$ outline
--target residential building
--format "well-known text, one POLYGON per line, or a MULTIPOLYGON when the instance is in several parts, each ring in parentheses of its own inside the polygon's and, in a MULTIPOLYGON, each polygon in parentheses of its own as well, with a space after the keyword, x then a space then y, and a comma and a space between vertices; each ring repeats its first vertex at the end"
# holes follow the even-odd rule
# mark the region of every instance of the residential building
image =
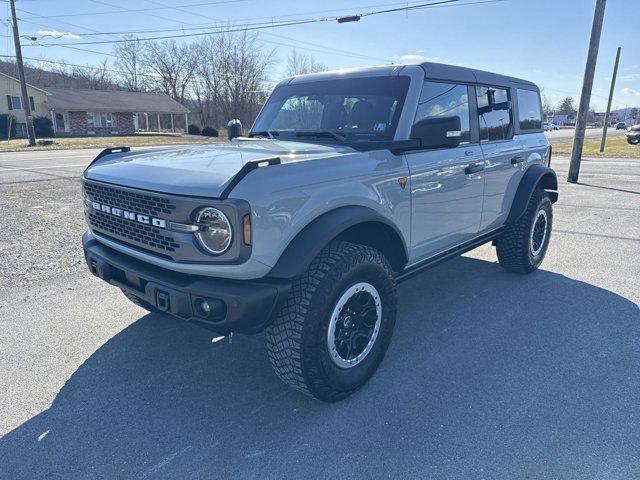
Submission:
MULTIPOLYGON (((186 132, 188 128, 188 109, 168 96, 159 93, 99 90, 49 88, 43 89, 27 85, 33 117, 45 116, 52 120, 55 136, 90 136, 125 135, 141 132, 186 132)), ((19 137, 27 137, 26 123, 19 82, 16 78, 0 73, 0 95, 6 96, 6 101, 0 101, 0 114, 9 114, 15 124, 15 135, 19 137)))
MULTIPOLYGON (((22 102, 22 95, 19 81, 15 78, 4 74, 0 72, 0 91, 5 99, 0 101, 0 114, 9 114, 15 123, 14 130, 16 137, 27 137, 26 119, 25 112, 22 102)), ((27 89, 31 109, 33 116, 47 116, 49 112, 46 101, 47 99, 47 91, 28 84, 27 89)))
POLYGON ((188 109, 168 96, 160 93, 95 90, 48 88, 47 102, 56 135, 124 135, 143 131, 147 132, 178 131, 186 132, 188 123, 188 109))

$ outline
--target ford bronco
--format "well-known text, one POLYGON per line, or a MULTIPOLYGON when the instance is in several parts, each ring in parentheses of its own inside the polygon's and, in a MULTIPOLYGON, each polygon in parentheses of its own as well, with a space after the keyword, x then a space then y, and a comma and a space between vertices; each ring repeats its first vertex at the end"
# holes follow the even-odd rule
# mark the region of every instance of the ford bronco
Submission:
MULTIPOLYGON (((228 144, 165 148, 138 152, 125 147, 104 150, 85 171, 82 180, 88 229, 82 240, 90 272, 120 289, 137 305, 202 325, 224 336, 234 332, 255 333, 265 330, 268 354, 276 374, 289 385, 322 401, 338 401, 353 393, 373 375, 389 346, 396 318, 396 284, 426 268, 492 241, 501 266, 511 272, 530 273, 539 267, 548 248, 552 225, 552 205, 557 199, 557 177, 550 167, 551 149, 544 135, 539 88, 527 81, 457 66, 426 63, 414 65, 373 67, 292 77, 278 83, 246 137, 233 138, 228 144)), ((230 123, 230 137, 236 137, 239 124, 230 123)))

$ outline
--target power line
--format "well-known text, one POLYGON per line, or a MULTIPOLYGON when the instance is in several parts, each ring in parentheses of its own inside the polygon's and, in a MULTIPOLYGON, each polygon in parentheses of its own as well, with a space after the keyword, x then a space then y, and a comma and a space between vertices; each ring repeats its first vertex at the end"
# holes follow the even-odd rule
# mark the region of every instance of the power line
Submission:
MULTIPOLYGON (((211 23, 195 23, 172 20, 177 23, 185 23, 191 27, 156 28, 137 30, 123 30, 107 32, 99 32, 96 30, 90 30, 92 34, 84 34, 80 32, 75 32, 81 35, 85 35, 91 37, 95 37, 101 35, 130 35, 142 33, 154 33, 179 32, 210 29, 212 27, 211 23)), ((237 20, 238 22, 252 20, 266 20, 259 22, 239 23, 227 24, 228 27, 254 26, 263 25, 267 27, 274 25, 275 19, 282 18, 295 17, 301 15, 312 15, 318 13, 331 13, 353 10, 350 8, 339 8, 341 9, 322 10, 284 15, 246 18, 237 20)), ((503 2, 507 0, 475 0, 453 5, 441 4, 436 4, 424 6, 420 5, 422 9, 474 5, 489 3, 503 2)), ((373 8, 381 6, 396 5, 400 4, 405 5, 416 2, 396 2, 392 3, 369 5, 360 8, 373 8)), ((36 17, 22 17, 21 20, 34 25, 44 26, 27 20, 36 17)), ((208 18, 222 24, 221 20, 213 18, 197 13, 198 16, 208 18)), ((309 18, 297 18, 290 21, 305 20, 309 18)), ((53 20, 70 25, 75 25, 68 22, 62 22, 62 20, 53 20)), ((328 20, 335 20, 338 16, 332 16, 328 20)), ((117 13, 124 13, 131 10, 121 10, 117 13)), ((79 28, 87 29, 84 26, 79 28)), ((285 21, 281 20, 278 23, 285 21)))
MULTIPOLYGON (((364 13, 341 17, 337 16, 333 16, 267 23, 265 22, 251 27, 231 25, 229 28, 212 30, 194 33, 185 33, 173 35, 167 35, 139 38, 142 41, 171 39, 201 36, 242 31, 249 31, 258 30, 325 22, 339 21, 346 19, 350 19, 347 21, 356 21, 364 17, 389 13, 430 8, 437 6, 448 4, 457 4, 462 0, 440 0, 440 1, 377 11, 373 11, 364 13)), ((127 42, 126 38, 121 40, 65 43, 52 43, 48 45, 60 46, 65 45, 80 45, 109 44, 127 42)), ((474 3, 479 4, 502 2, 507 0, 486 0, 474 3)))
MULTIPOLYGON (((249 0, 219 0, 215 1, 211 1, 182 5, 153 7, 132 9, 122 9, 98 12, 75 13, 51 15, 41 15, 33 14, 29 17, 24 17, 29 19, 34 18, 42 18, 46 19, 55 18, 78 17, 84 16, 105 15, 116 14, 126 12, 138 13, 162 10, 180 10, 180 8, 189 8, 214 5, 243 2, 249 0)), ((95 3, 115 8, 120 8, 119 6, 97 1, 89 0, 95 3)), ((31 13, 22 9, 18 9, 19 12, 31 13)))

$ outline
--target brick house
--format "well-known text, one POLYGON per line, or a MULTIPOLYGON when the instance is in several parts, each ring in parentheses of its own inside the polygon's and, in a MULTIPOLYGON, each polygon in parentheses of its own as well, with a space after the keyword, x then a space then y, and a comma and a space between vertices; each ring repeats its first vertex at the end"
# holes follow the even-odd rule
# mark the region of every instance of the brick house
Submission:
POLYGON ((97 90, 47 88, 47 104, 56 136, 82 136, 91 135, 101 136, 116 135, 124 135, 147 131, 160 132, 187 132, 189 110, 168 96, 159 93, 97 90))

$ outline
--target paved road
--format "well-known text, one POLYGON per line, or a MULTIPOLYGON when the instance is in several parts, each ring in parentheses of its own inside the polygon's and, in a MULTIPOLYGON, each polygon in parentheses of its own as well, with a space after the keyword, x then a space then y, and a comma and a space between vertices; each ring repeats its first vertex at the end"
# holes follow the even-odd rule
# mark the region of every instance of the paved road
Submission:
MULTIPOLYGON (((572 140, 575 133, 575 129, 560 129, 553 131, 545 132, 548 138, 551 142, 556 141, 561 141, 572 140)), ((602 128, 588 128, 585 133, 585 138, 602 137, 602 128)), ((624 134, 624 130, 615 130, 615 128, 608 128, 607 133, 607 137, 612 136, 619 136, 624 134)))
MULTIPOLYGON (((2 156, 0 176, 0 324, 0 479, 64 478, 364 478, 533 479, 638 478, 640 474, 640 263, 640 163, 636 158, 584 161, 580 186, 562 183, 555 211, 553 241, 542 269, 529 276, 508 275, 497 266, 493 249, 488 245, 401 284, 397 332, 381 369, 361 392, 339 404, 324 405, 283 387, 269 368, 262 336, 236 336, 232 343, 211 343, 208 332, 163 316, 148 314, 125 301, 119 292, 88 275, 82 265, 78 239, 83 228, 77 179, 86 157, 74 158, 80 166, 19 172, 2 156)), ((567 161, 554 158, 561 180, 566 176, 567 161)))

